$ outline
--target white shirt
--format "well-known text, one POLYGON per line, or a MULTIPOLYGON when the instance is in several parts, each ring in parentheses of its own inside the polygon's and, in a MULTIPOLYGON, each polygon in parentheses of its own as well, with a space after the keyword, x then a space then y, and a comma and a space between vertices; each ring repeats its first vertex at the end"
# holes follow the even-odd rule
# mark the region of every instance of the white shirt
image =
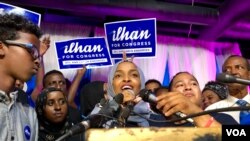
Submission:
MULTIPOLYGON (((206 108, 205 111, 208 110, 223 108, 230 107, 237 107, 240 105, 236 104, 237 100, 239 100, 239 99, 230 95, 226 98, 227 99, 222 100, 211 105, 206 108)), ((240 116, 240 111, 234 111, 230 112, 226 111, 227 112, 221 112, 223 113, 231 115, 238 123, 240 123, 239 114, 240 116)), ((249 104, 250 102, 250 95, 249 93, 241 100, 244 100, 248 102, 249 104)))

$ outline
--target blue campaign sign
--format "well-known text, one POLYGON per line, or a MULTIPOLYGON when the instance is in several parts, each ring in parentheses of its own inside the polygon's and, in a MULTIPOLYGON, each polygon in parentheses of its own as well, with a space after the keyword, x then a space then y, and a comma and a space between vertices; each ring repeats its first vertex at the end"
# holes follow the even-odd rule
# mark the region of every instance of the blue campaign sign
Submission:
POLYGON ((88 68, 97 68, 110 66, 112 65, 111 58, 106 45, 105 38, 99 37, 100 38, 96 38, 92 37, 94 38, 88 38, 76 39, 58 42, 55 42, 56 51, 57 53, 57 57, 59 65, 59 69, 75 69, 80 68, 84 65, 88 68))
POLYGON ((155 17, 150 19, 143 19, 137 20, 121 21, 117 22, 105 23, 105 32, 106 34, 109 47, 111 56, 113 58, 122 58, 122 54, 124 50, 128 56, 143 57, 155 57, 156 55, 156 46, 157 42, 156 35, 156 21, 155 17))
POLYGON ((12 5, 0 2, 0 14, 3 13, 12 13, 24 16, 25 17, 37 25, 40 26, 41 16, 41 14, 35 12, 22 8, 12 5))

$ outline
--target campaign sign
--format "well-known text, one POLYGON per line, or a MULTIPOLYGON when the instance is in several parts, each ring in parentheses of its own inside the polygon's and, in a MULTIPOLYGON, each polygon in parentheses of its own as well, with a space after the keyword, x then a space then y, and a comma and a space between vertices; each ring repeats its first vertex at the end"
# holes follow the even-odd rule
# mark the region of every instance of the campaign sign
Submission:
POLYGON ((0 2, 0 14, 3 13, 12 13, 24 16, 25 17, 29 20, 36 24, 36 25, 40 26, 41 16, 41 14, 35 12, 22 8, 8 4, 0 2))
POLYGON ((107 49, 105 39, 100 37, 101 38, 87 38, 70 40, 58 42, 55 42, 56 51, 57 53, 57 57, 59 64, 59 69, 71 69, 82 68, 84 64, 87 68, 96 68, 110 66, 112 65, 110 55, 107 49))
POLYGON ((154 18, 150 19, 143 19, 137 20, 121 21, 117 22, 105 23, 105 32, 106 34, 109 47, 111 56, 113 58, 122 58, 122 54, 125 50, 127 56, 144 57, 155 57, 156 55, 156 20, 157 19, 154 18))

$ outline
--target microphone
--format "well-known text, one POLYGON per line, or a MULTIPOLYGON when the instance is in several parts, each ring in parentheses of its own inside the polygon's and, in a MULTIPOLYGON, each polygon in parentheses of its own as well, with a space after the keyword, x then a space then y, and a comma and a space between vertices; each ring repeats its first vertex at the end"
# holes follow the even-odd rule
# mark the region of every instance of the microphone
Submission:
POLYGON ((99 114, 110 115, 108 116, 113 116, 113 114, 116 114, 114 112, 118 111, 119 107, 120 109, 120 104, 122 104, 124 98, 123 94, 120 93, 113 97, 113 100, 110 101, 104 105, 103 106, 101 110, 100 109, 99 114))
MULTIPOLYGON (((156 98, 156 97, 152 92, 152 91, 146 89, 142 89, 139 93, 139 95, 142 99, 143 100, 150 103, 155 104, 157 103, 156 98)), ((186 117, 186 116, 185 114, 180 112, 176 112, 175 115, 182 118, 186 117)), ((190 123, 194 123, 193 119, 189 118, 185 120, 189 121, 190 123)))
POLYGON ((243 79, 235 77, 231 75, 223 73, 220 73, 216 75, 216 80, 221 82, 228 83, 238 83, 246 85, 250 85, 250 80, 243 79))
POLYGON ((127 119, 129 116, 131 112, 132 111, 135 104, 134 102, 130 101, 128 102, 127 102, 126 106, 123 110, 120 117, 123 119, 127 120, 127 119))
MULTIPOLYGON (((120 117, 123 119, 127 120, 127 119, 129 116, 135 105, 136 104, 132 101, 128 101, 126 104, 126 106, 123 110, 120 117)), ((131 95, 135 95, 134 91, 129 89, 127 90, 125 91, 128 91, 131 95)))
POLYGON ((85 131, 86 130, 90 127, 90 125, 89 121, 83 121, 80 123, 75 125, 69 130, 67 131, 69 132, 65 132, 67 133, 55 140, 56 141, 61 141, 69 137, 80 133, 85 131))
POLYGON ((112 117, 113 117, 115 112, 119 111, 120 105, 123 101, 123 94, 117 94, 110 102, 106 102, 102 99, 100 102, 100 103, 102 107, 98 113, 99 114, 96 114, 90 115, 89 120, 86 120, 79 123, 73 126, 73 127, 69 129, 67 133, 56 140, 57 141, 61 141, 67 138, 85 131, 91 127, 94 128, 92 127, 96 128, 99 127, 103 125, 103 123, 107 122, 108 119, 104 118, 105 116, 112 117))

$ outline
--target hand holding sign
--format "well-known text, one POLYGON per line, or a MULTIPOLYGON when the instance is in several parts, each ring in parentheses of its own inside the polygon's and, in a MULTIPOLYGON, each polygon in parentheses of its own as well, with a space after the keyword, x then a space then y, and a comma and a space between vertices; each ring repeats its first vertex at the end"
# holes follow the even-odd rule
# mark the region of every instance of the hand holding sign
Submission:
POLYGON ((58 42, 55 42, 56 49, 58 60, 59 65, 59 69, 73 69, 82 68, 82 65, 85 65, 88 69, 91 68, 97 68, 104 67, 112 65, 111 59, 108 51, 106 45, 105 39, 100 37, 101 38, 88 38, 76 39, 58 42))
POLYGON ((155 57, 156 53, 156 20, 157 19, 154 18, 150 19, 142 19, 138 20, 122 21, 117 22, 105 23, 105 32, 107 37, 108 45, 110 49, 110 53, 112 58, 122 58, 122 54, 124 51, 129 55, 135 55, 138 57, 155 57))

